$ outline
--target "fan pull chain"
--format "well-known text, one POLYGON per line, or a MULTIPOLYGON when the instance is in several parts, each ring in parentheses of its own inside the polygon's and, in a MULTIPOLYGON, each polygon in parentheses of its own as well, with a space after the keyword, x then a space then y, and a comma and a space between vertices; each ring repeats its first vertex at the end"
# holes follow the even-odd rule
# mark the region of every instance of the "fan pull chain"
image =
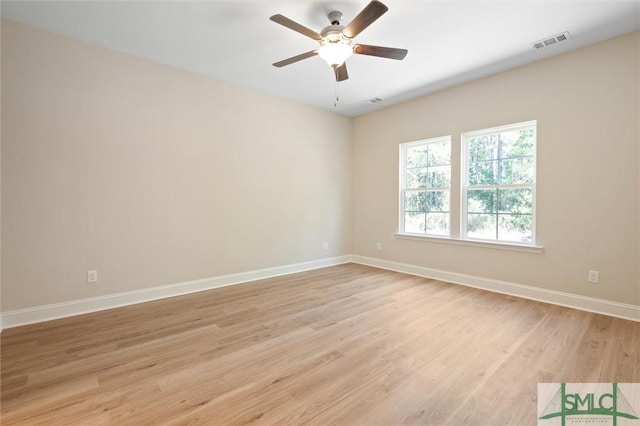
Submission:
POLYGON ((336 79, 335 84, 335 94, 334 107, 337 107, 337 105, 339 101, 338 87, 338 83, 336 79))

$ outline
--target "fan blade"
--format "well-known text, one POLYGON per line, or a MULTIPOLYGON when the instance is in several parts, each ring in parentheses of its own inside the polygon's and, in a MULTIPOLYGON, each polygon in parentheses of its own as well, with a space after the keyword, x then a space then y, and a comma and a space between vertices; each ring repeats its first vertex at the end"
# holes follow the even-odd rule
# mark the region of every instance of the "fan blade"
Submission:
POLYGON ((318 41, 322 39, 322 36, 318 33, 280 14, 277 14, 270 17, 270 20, 313 39, 318 41))
POLYGON ((402 49, 385 47, 377 46, 356 44, 353 49, 354 53, 358 54, 374 56, 398 60, 404 59, 408 52, 406 49, 402 49))
POLYGON ((313 50, 314 51, 309 51, 292 57, 275 63, 272 65, 276 67, 281 67, 300 61, 317 55, 317 51, 313 50))
POLYGON ((338 82, 346 80, 349 78, 348 75, 346 63, 343 63, 342 65, 334 67, 334 70, 337 83, 338 82))
POLYGON ((373 0, 344 28, 343 33, 346 37, 351 38, 355 37, 372 23, 385 13, 388 9, 388 7, 379 1, 373 0))

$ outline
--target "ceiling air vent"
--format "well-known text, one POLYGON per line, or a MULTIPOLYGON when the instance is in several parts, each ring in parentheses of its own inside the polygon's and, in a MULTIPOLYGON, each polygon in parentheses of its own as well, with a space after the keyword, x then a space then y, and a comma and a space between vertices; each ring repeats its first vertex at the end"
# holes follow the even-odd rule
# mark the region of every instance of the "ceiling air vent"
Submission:
POLYGON ((373 104, 377 103, 382 102, 382 99, 378 97, 375 97, 370 99, 366 102, 373 104))
POLYGON ((570 36, 569 32, 563 32, 563 33, 553 36, 531 43, 534 48, 539 49, 551 45, 567 40, 570 36))

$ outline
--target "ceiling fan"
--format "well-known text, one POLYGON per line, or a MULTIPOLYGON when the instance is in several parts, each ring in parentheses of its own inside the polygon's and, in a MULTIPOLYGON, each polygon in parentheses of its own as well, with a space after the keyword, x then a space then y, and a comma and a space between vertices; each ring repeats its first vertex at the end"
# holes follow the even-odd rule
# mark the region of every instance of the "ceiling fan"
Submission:
POLYGON ((278 14, 271 16, 270 20, 302 34, 319 42, 320 46, 317 50, 312 50, 275 63, 274 67, 282 67, 317 55, 324 59, 333 69, 337 82, 347 80, 348 74, 345 60, 353 54, 367 55, 399 60, 403 60, 408 51, 404 49, 393 48, 360 44, 352 44, 353 39, 381 16, 388 11, 388 7, 379 1, 373 0, 346 26, 339 25, 343 14, 338 11, 332 11, 327 15, 331 24, 323 29, 318 33, 282 15, 278 14))

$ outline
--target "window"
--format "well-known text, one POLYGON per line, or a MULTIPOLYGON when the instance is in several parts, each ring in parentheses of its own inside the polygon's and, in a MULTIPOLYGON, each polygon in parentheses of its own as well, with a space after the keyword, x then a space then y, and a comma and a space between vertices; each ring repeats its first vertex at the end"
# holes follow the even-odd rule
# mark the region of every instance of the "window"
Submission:
POLYGON ((396 235, 406 238, 421 238, 438 237, 435 241, 454 244, 487 245, 497 248, 536 252, 541 252, 542 247, 536 246, 535 226, 536 168, 536 143, 537 121, 530 121, 521 123, 462 133, 459 153, 452 157, 451 136, 400 144, 399 230, 396 235), (460 187, 451 188, 452 170, 456 170, 460 169, 460 187), (455 222, 451 222, 452 210, 455 222))
POLYGON ((450 199, 451 171, 451 138, 447 136, 422 141, 400 144, 400 187, 400 233, 421 234, 435 236, 449 236, 450 230, 450 211, 449 207, 450 199))
POLYGON ((536 121, 464 133, 462 137, 462 175, 461 208, 462 212, 461 235, 462 239, 474 239, 527 244, 535 244, 535 219, 536 121))

